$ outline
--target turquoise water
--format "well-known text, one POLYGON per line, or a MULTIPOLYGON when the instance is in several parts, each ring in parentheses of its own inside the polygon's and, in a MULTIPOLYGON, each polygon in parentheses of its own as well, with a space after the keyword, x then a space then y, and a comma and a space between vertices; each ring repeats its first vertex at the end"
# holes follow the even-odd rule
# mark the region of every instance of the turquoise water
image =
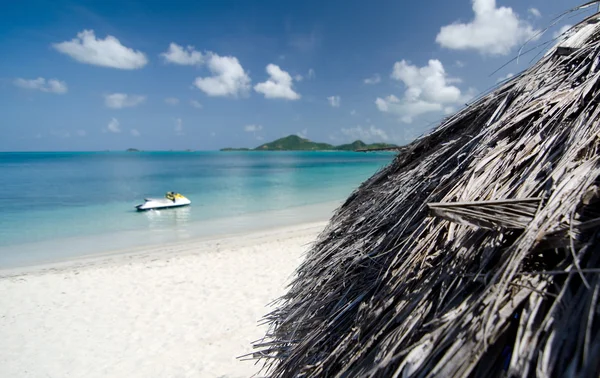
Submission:
POLYGON ((224 234, 229 234, 311 221, 324 218, 362 182, 391 161, 394 155, 384 153, 323 152, 87 152, 83 153, 0 153, 0 267, 28 264, 126 248, 224 234), (139 213, 133 208, 147 197, 162 197, 167 190, 181 192, 193 202, 186 208, 139 213))

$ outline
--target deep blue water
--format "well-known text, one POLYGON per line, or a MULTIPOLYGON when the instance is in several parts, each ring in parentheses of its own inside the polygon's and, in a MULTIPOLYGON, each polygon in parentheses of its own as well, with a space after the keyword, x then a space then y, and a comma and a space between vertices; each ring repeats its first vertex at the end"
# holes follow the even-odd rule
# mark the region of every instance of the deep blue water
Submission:
POLYGON ((0 266, 28 261, 49 260, 62 255, 56 250, 77 249, 69 252, 69 256, 181 239, 230 233, 265 227, 309 221, 331 212, 332 206, 345 198, 362 182, 391 161, 394 155, 387 153, 319 152, 107 152, 55 153, 0 153, 0 266), (162 197, 166 191, 179 191, 192 201, 191 207, 138 214, 133 207, 147 197, 162 197))

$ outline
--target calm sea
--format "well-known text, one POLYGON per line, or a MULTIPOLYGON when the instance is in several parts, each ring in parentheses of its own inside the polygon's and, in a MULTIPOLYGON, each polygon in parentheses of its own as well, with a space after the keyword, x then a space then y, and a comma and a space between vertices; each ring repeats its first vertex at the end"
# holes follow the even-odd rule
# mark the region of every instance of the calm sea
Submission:
POLYGON ((394 155, 387 153, 322 152, 142 152, 138 153, 116 152, 72 153, 0 153, 0 268, 78 257, 83 255, 203 237, 244 232, 324 219, 362 182, 391 161, 394 155), (192 205, 184 208, 139 213, 133 208, 147 197, 161 197, 168 191, 179 191, 192 201, 192 205))

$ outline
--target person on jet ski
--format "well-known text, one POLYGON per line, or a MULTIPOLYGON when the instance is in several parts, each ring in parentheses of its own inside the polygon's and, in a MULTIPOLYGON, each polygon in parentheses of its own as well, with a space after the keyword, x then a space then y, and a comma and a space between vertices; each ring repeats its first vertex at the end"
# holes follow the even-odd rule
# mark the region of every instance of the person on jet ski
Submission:
POLYGON ((176 200, 175 192, 168 192, 166 196, 166 198, 172 200, 175 204, 176 200))

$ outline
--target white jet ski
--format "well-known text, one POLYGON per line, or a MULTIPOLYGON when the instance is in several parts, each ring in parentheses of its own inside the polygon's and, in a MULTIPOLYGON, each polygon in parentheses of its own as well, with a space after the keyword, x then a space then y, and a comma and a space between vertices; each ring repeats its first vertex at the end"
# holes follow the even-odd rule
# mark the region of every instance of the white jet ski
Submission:
POLYGON ((146 198, 144 203, 135 207, 139 211, 143 211, 157 209, 163 209, 190 205, 191 201, 184 196, 178 193, 172 192, 167 192, 164 198, 146 198))

